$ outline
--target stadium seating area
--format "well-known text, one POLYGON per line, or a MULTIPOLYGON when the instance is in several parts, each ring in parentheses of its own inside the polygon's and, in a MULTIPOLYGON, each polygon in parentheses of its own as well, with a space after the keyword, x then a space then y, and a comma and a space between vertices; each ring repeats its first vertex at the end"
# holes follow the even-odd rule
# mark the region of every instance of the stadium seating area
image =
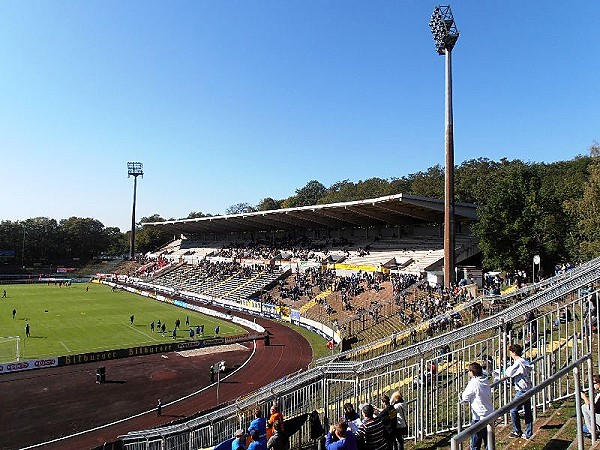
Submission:
MULTIPOLYGON (((351 336, 364 343, 381 337, 381 333, 390 334, 449 310, 473 296, 473 291, 458 287, 452 291, 427 286, 423 279, 424 270, 440 263, 443 258, 443 240, 436 236, 423 235, 401 238, 362 240, 351 242, 347 240, 298 240, 294 242, 280 242, 278 246, 268 245, 262 242, 214 242, 210 244, 188 239, 174 241, 147 257, 154 261, 170 261, 157 271, 147 271, 147 265, 140 267, 138 281, 164 292, 180 292, 196 294, 205 299, 220 299, 240 303, 249 299, 297 310, 306 318, 340 331, 346 338, 351 336)), ((458 252, 473 245, 475 239, 466 235, 459 235, 456 240, 458 252)), ((438 327, 455 326, 453 321, 438 323, 438 327)), ((464 319, 457 313, 457 324, 464 319)))
MULTIPOLYGON (((170 431, 174 438, 164 429, 128 434, 124 440, 127 448, 132 448, 150 435, 160 437, 166 448, 173 448, 177 440, 184 439, 205 448, 204 427, 210 427, 220 436, 213 443, 231 436, 233 430, 251 419, 246 414, 257 405, 265 407, 274 400, 281 404, 285 417, 300 417, 313 409, 329 419, 340 417, 344 402, 379 404, 380 396, 395 389, 403 391, 408 401, 409 437, 420 441, 430 436, 442 446, 448 446, 445 437, 456 435, 456 425, 468 426, 470 411, 458 403, 457 393, 464 389, 468 379, 465 367, 471 361, 480 361, 497 381, 494 393, 494 404, 498 409, 510 407, 508 403, 514 394, 514 387, 499 376, 509 360, 506 353, 507 342, 521 344, 534 364, 533 383, 540 395, 533 400, 541 413, 536 412, 533 442, 509 439, 510 426, 497 425, 496 440, 504 448, 533 448, 552 440, 543 427, 554 422, 561 437, 571 436, 563 448, 576 448, 575 418, 564 421, 563 414, 571 417, 574 413, 570 400, 580 395, 578 385, 571 381, 579 369, 583 381, 590 379, 592 367, 583 364, 590 354, 592 340, 578 338, 577 332, 592 330, 596 341, 598 332, 592 325, 597 322, 598 297, 587 296, 600 278, 600 259, 569 272, 527 287, 516 275, 515 281, 520 287, 498 299, 505 307, 494 315, 489 308, 484 315, 481 309, 486 299, 481 297, 472 299, 467 285, 448 291, 403 279, 391 279, 393 297, 400 302, 405 314, 414 314, 414 323, 409 334, 393 332, 379 324, 370 329, 381 338, 368 344, 316 361, 313 369, 269 386, 205 416, 197 418, 191 425, 170 431), (566 401, 563 405, 553 411, 557 401, 566 401), (406 296, 405 286, 415 288, 406 296), (573 372, 557 373, 558 367, 573 372), (563 311, 571 311, 571 321, 563 311), (557 310, 557 302, 564 304, 557 310)), ((308 432, 294 435, 292 448, 306 448, 308 432)), ((299 288, 305 289, 307 281, 297 275, 293 280, 299 288)), ((299 308, 308 312, 315 307, 309 301, 299 308)), ((367 285, 376 283, 368 278, 358 280, 367 285)))
POLYGON ((255 296, 274 282, 282 273, 280 268, 263 266, 258 264, 251 266, 243 266, 235 262, 210 262, 204 259, 200 264, 196 265, 181 263, 176 265, 169 271, 152 279, 152 284, 181 292, 185 291, 203 295, 209 297, 216 297, 232 301, 238 301, 255 296))
MULTIPOLYGON (((261 242, 202 242, 191 239, 177 239, 147 257, 162 258, 174 261, 183 261, 194 264, 208 257, 216 257, 242 259, 253 259, 298 262, 302 261, 329 262, 368 266, 398 267, 405 272, 420 273, 443 259, 443 237, 428 235, 392 238, 356 239, 352 241, 345 239, 315 239, 311 240, 303 239, 292 242, 279 242, 272 244, 261 242)), ((457 256, 476 246, 477 240, 470 235, 457 234, 455 239, 457 256)))

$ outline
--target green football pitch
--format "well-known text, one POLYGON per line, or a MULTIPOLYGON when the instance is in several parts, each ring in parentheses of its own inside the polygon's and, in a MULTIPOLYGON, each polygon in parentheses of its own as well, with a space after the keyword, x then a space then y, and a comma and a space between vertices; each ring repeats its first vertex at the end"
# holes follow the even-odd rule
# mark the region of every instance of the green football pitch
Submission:
POLYGON ((173 342, 172 333, 177 318, 182 322, 176 336, 178 341, 189 340, 189 328, 204 324, 204 337, 214 336, 216 325, 220 327, 219 336, 237 335, 245 333, 244 329, 232 323, 121 290, 112 291, 108 286, 91 283, 74 283, 70 286, 38 284, 32 285, 0 285, 0 293, 6 288, 7 298, 0 298, 0 362, 15 362, 17 340, 4 338, 19 336, 19 351, 21 360, 58 356, 173 342), (167 325, 164 338, 161 333, 150 329, 151 322, 160 320, 167 325), (30 325, 30 337, 26 337, 26 324, 30 325), (186 316, 189 317, 190 327, 186 326, 186 316), (132 314, 135 320, 131 325, 132 314), (13 319, 13 309, 16 313, 13 319))

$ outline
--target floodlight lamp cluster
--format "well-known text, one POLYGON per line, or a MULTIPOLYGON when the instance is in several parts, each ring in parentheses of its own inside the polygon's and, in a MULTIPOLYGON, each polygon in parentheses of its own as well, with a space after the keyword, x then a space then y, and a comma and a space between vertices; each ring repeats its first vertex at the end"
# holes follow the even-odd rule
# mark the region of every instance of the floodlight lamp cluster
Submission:
POLYGON ((141 175, 143 179, 143 164, 140 162, 129 162, 127 163, 128 173, 128 177, 132 176, 136 177, 141 175))
POLYGON ((457 28, 449 5, 447 6, 436 6, 429 23, 434 39, 435 44, 438 54, 443 55, 448 51, 451 51, 454 47, 459 36, 459 32, 457 28))

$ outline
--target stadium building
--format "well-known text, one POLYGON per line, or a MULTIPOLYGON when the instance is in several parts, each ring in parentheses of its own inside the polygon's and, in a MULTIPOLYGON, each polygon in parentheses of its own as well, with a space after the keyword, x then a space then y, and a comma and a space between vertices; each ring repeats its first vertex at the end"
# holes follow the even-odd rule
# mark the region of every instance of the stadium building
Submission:
MULTIPOLYGON (((444 200, 402 194, 371 199, 220 216, 146 223, 142 226, 173 234, 176 239, 170 244, 149 256, 160 257, 176 262, 196 264, 207 258, 216 262, 219 248, 236 243, 243 245, 262 245, 282 249, 279 253, 261 261, 284 269, 299 270, 320 263, 334 269, 341 274, 359 271, 376 272, 387 271, 409 273, 427 277, 430 284, 443 283, 443 234, 444 200), (311 256, 292 251, 299 248, 309 249, 311 256)), ((476 219, 476 205, 457 202, 455 209, 455 258, 457 267, 456 280, 471 277, 481 286, 481 275, 478 242, 470 233, 470 226, 476 219)), ((240 257, 241 263, 254 264, 257 258, 240 257)))

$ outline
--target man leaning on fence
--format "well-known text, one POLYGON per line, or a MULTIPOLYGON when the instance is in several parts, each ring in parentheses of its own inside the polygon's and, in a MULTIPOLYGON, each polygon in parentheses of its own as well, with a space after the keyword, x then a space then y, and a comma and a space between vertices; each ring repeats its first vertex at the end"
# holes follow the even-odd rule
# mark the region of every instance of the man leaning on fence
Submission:
MULTIPOLYGON (((533 366, 531 362, 522 357, 523 349, 521 345, 517 344, 513 344, 508 347, 510 356, 513 360, 513 364, 505 369, 505 375, 511 378, 515 388, 515 399, 524 395, 532 388, 531 373, 533 366)), ((531 403, 531 399, 529 399, 523 404, 525 425, 525 433, 523 436, 519 414, 518 407, 511 410, 510 414, 512 422, 513 430, 509 437, 514 438, 522 437, 525 439, 531 439, 533 432, 533 419, 531 403)))
MULTIPOLYGON (((476 362, 469 363, 469 381, 465 389, 461 395, 461 401, 470 403, 472 414, 472 424, 476 423, 489 414, 494 410, 493 406, 491 390, 488 378, 484 376, 482 366, 476 362)), ((471 436, 470 447, 471 450, 480 450, 482 442, 485 442, 487 447, 487 431, 485 428, 471 436)))

